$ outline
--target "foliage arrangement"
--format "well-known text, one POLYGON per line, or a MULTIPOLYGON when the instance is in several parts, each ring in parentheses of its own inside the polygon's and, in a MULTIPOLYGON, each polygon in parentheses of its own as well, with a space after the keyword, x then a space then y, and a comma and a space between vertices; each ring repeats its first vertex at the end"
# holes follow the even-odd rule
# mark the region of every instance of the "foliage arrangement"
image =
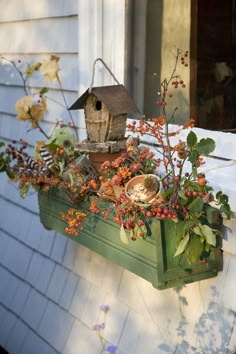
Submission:
MULTIPOLYGON (((25 96, 16 102, 16 108, 19 120, 29 121, 33 129, 39 129, 46 139, 35 143, 35 156, 31 156, 26 152, 27 146, 26 141, 14 142, 6 146, 1 142, 0 163, 0 172, 6 172, 10 179, 18 182, 21 195, 25 197, 30 187, 47 191, 53 187, 66 191, 69 201, 74 204, 90 198, 90 204, 89 211, 79 210, 73 207, 60 216, 67 222, 67 233, 76 236, 83 229, 83 225, 89 213, 101 214, 105 219, 112 216, 115 222, 119 223, 121 240, 126 243, 130 239, 134 241, 139 237, 144 239, 150 235, 150 225, 154 217, 163 220, 168 219, 174 223, 183 222, 182 232, 175 256, 179 256, 186 252, 190 263, 198 260, 205 263, 211 249, 216 246, 216 242, 219 231, 208 224, 207 215, 207 209, 213 201, 218 207, 220 212, 229 218, 231 213, 227 195, 220 191, 215 194, 205 175, 199 172, 199 168, 205 163, 204 158, 212 153, 215 148, 215 141, 210 138, 204 138, 199 140, 193 129, 195 120, 191 118, 182 126, 174 125, 175 108, 172 113, 168 111, 168 101, 174 99, 176 90, 184 90, 186 85, 182 78, 177 74, 177 68, 179 64, 184 67, 188 66, 188 51, 177 50, 175 64, 169 78, 161 81, 158 95, 157 104, 162 111, 160 116, 152 118, 141 117, 142 119, 128 124, 127 129, 130 135, 127 140, 125 152, 112 162, 106 161, 101 165, 99 172, 95 171, 91 168, 85 174, 81 169, 81 153, 76 147, 78 137, 75 125, 71 116, 71 122, 66 126, 62 122, 58 122, 50 137, 42 128, 41 123, 47 108, 47 87, 34 94, 29 94, 27 80, 35 73, 39 71, 48 83, 56 79, 61 90, 65 107, 70 115, 61 86, 59 75, 59 57, 53 55, 45 61, 28 66, 26 71, 22 73, 15 62, 8 60, 20 75, 24 84, 25 96), (148 202, 137 201, 131 200, 125 191, 126 184, 136 176, 154 174, 160 178, 155 196, 148 202), (98 201, 100 197, 108 201, 107 209, 100 209, 98 201), (186 135, 186 139, 178 140, 178 134, 189 131, 186 135), (144 139, 151 142, 149 147, 145 146, 140 143, 144 139), (120 196, 115 195, 115 186, 120 187, 120 196)), ((138 187, 144 191, 153 188, 153 181, 144 178, 144 184, 138 187)))

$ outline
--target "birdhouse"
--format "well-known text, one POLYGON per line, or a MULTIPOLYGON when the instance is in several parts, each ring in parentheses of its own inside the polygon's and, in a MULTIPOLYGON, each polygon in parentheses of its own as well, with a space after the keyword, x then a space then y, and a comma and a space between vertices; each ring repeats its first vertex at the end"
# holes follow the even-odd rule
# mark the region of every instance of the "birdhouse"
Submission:
POLYGON ((90 90, 88 89, 69 109, 71 110, 84 109, 88 141, 102 143, 109 141, 114 141, 124 139, 126 127, 127 113, 140 113, 134 102, 123 85, 115 85, 113 86, 95 87, 90 90))

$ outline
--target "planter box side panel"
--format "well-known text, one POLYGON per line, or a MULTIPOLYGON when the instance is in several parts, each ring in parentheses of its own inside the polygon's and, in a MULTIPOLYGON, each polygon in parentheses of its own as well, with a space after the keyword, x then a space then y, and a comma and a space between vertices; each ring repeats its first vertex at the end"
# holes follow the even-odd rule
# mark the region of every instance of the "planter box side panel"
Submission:
POLYGON ((198 281, 216 276, 222 268, 223 258, 221 250, 217 248, 213 249, 207 259, 206 263, 196 262, 198 263, 189 264, 186 254, 174 257, 179 239, 176 235, 181 235, 181 230, 183 230, 183 224, 180 222, 176 223, 171 220, 166 220, 161 223, 161 239, 162 247, 159 248, 159 253, 158 258, 163 259, 162 263, 158 269, 158 277, 159 283, 157 288, 162 289, 171 287, 184 285, 193 282, 198 281))
MULTIPOLYGON (((74 241, 103 256, 107 259, 119 265, 153 283, 158 284, 157 273, 157 259, 156 250, 157 248, 155 239, 151 238, 146 240, 138 239, 135 241, 130 240, 126 246, 120 239, 119 225, 110 220, 104 221, 103 218, 98 215, 90 215, 86 221, 84 226, 84 230, 77 236, 72 236, 66 233, 65 229, 67 225, 65 221, 63 221, 60 215, 61 212, 66 212, 69 208, 74 207, 58 194, 54 193, 47 194, 39 191, 40 220, 46 229, 52 229, 70 238, 74 241)), ((86 210, 86 204, 82 202, 84 210, 86 210)))

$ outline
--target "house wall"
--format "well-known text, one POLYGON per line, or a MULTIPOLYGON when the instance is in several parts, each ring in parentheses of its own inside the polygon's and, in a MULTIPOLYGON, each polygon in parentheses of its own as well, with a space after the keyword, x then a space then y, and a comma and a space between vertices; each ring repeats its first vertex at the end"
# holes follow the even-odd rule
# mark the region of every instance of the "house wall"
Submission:
MULTIPOLYGON (((176 7, 176 2, 173 0, 164 0, 163 3, 162 26, 163 29, 161 39, 162 46, 161 47, 161 77, 164 78, 170 76, 170 68, 174 68, 175 64, 175 53, 177 48, 183 51, 188 50, 190 47, 191 5, 191 1, 187 0, 180 0, 180 6, 176 7), (176 16, 172 16, 174 12, 176 16)), ((177 94, 178 108, 175 117, 175 121, 183 125, 189 117, 189 106, 185 103, 190 101, 189 88, 188 84, 185 89, 176 90, 179 92, 173 92, 176 97, 177 94)), ((189 83, 190 78, 189 77, 190 71, 184 67, 181 67, 179 72, 182 80, 186 83, 189 83)), ((175 100, 169 100, 168 105, 168 109, 169 115, 175 108, 176 104, 175 100)), ((189 58, 187 58, 185 62, 189 63, 189 58)))
MULTIPOLYGON (((1 174, 0 179, 0 345, 13 354, 73 354, 100 353, 101 346, 92 326, 102 320, 99 308, 100 304, 108 304, 112 310, 108 314, 104 336, 108 342, 118 346, 118 354, 195 353, 234 353, 236 346, 235 315, 236 309, 234 272, 236 268, 236 220, 224 221, 225 229, 223 244, 224 254, 224 267, 217 277, 173 289, 157 290, 148 282, 55 232, 45 230, 39 221, 37 194, 32 192, 25 200, 21 199, 15 185, 9 182, 5 176, 1 174)), ((125 1, 117 0, 53 0, 42 0, 32 4, 30 0, 22 2, 15 0, 7 1, 1 0, 0 29, 0 52, 18 61, 33 60, 52 52, 60 55, 62 84, 69 106, 90 86, 92 64, 96 57, 102 56, 121 83, 124 79, 125 1)), ((0 65, 0 135, 6 142, 21 138, 26 139, 33 145, 36 140, 42 138, 38 132, 26 132, 28 125, 15 119, 14 101, 23 95, 21 83, 9 65, 0 65)), ((209 179, 229 194, 234 213, 236 211, 235 176, 236 145, 232 134, 215 133, 198 130, 199 135, 209 134, 217 140, 217 156, 232 159, 230 162, 212 158, 208 163, 211 169, 209 179)), ((54 104, 44 123, 44 128, 50 131, 56 119, 67 118, 63 110, 54 104)), ((94 84, 99 85, 113 83, 109 75, 99 64, 94 84)), ((83 113, 74 111, 74 117, 80 128, 80 138, 85 137, 83 113)), ((50 94, 60 99, 56 83, 50 94)), ((35 85, 43 85, 39 81, 35 85)))

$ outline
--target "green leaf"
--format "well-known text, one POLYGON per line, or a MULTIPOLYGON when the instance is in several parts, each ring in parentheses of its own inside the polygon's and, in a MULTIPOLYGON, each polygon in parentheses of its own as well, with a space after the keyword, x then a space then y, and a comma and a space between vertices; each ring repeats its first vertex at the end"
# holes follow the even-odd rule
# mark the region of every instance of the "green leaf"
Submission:
POLYGON ((199 236, 200 242, 203 243, 204 243, 206 239, 202 232, 201 228, 200 226, 196 226, 193 230, 193 233, 198 236, 199 236))
POLYGON ((218 191, 216 194, 216 199, 219 199, 222 194, 222 191, 218 191))
POLYGON ((31 184, 28 182, 24 183, 24 184, 20 186, 19 190, 20 192, 20 196, 23 198, 25 198, 30 188, 31 184))
POLYGON ((213 230, 207 225, 201 225, 199 226, 201 230, 203 235, 205 238, 207 243, 213 246, 217 245, 216 244, 216 236, 213 230))
POLYGON ((57 166, 59 169, 60 174, 63 174, 64 172, 64 168, 65 166, 64 161, 58 161, 57 164, 57 166))
POLYGON ((174 188, 170 188, 166 190, 167 191, 162 192, 162 196, 165 198, 167 198, 170 194, 171 196, 174 190, 174 188))
POLYGON ((3 160, 1 161, 0 162, 0 171, 3 171, 1 172, 5 171, 5 161, 3 160))
POLYGON ((7 175, 10 179, 14 179, 15 176, 13 172, 10 168, 6 168, 6 173, 7 175))
POLYGON ((185 251, 186 248, 190 238, 190 236, 188 232, 181 241, 180 241, 176 251, 174 255, 174 257, 178 256, 185 251))
POLYGON ((187 137, 187 143, 190 148, 192 148, 197 142, 197 135, 192 131, 191 130, 187 137))
POLYGON ((137 223, 134 229, 134 232, 135 236, 139 237, 140 238, 144 238, 144 240, 147 236, 147 229, 145 225, 145 224, 141 226, 138 226, 137 223), (143 234, 143 236, 140 236, 140 234, 143 234))
POLYGON ((192 237, 190 241, 187 246, 186 251, 187 258, 189 263, 192 264, 198 262, 202 253, 204 249, 204 244, 202 244, 200 239, 197 235, 196 237, 192 237))
POLYGON ((193 201, 188 204, 188 207, 189 211, 194 212, 198 212, 202 211, 203 207, 203 202, 202 198, 198 197, 196 197, 193 201))
POLYGON ((45 143, 46 146, 50 146, 50 144, 54 144, 61 147, 64 146, 66 150, 67 153, 71 153, 71 150, 75 143, 76 143, 76 139, 73 133, 71 128, 67 127, 59 128, 55 128, 50 139, 48 139, 45 143))
POLYGON ((185 194, 185 190, 184 189, 180 189, 178 192, 178 196, 182 199, 184 200, 188 200, 188 198, 185 194))
POLYGON ((215 147, 215 141, 213 139, 209 138, 204 138, 199 141, 199 143, 195 146, 196 151, 204 155, 208 155, 212 152, 214 151, 215 147))
POLYGON ((205 251, 209 253, 211 251, 212 247, 212 246, 207 243, 205 245, 205 251))
POLYGON ((195 226, 193 230, 194 234, 201 236, 202 236, 202 232, 200 226, 196 226, 196 228, 195 226))
POLYGON ((128 244, 129 243, 127 234, 125 229, 123 225, 123 223, 120 228, 120 237, 121 241, 125 244, 128 244))
POLYGON ((225 204, 220 207, 220 212, 224 214, 225 214, 225 215, 229 221, 230 217, 231 219, 231 209, 229 204, 225 204))
POLYGON ((199 158, 199 154, 196 150, 192 150, 189 154, 188 156, 188 160, 193 164, 197 162, 199 158))
POLYGON ((48 151, 51 153, 52 153, 56 152, 59 147, 60 147, 59 145, 55 143, 55 140, 49 143, 45 142, 45 146, 46 146, 48 151))
POLYGON ((43 95, 44 94, 48 92, 49 90, 49 89, 45 87, 43 88, 38 92, 43 95))
POLYGON ((228 203, 228 199, 229 199, 227 195, 223 194, 222 193, 219 199, 220 203, 223 204, 227 204, 228 203))
POLYGON ((184 227, 185 231, 189 230, 193 227, 195 223, 193 221, 189 221, 184 223, 184 227))

